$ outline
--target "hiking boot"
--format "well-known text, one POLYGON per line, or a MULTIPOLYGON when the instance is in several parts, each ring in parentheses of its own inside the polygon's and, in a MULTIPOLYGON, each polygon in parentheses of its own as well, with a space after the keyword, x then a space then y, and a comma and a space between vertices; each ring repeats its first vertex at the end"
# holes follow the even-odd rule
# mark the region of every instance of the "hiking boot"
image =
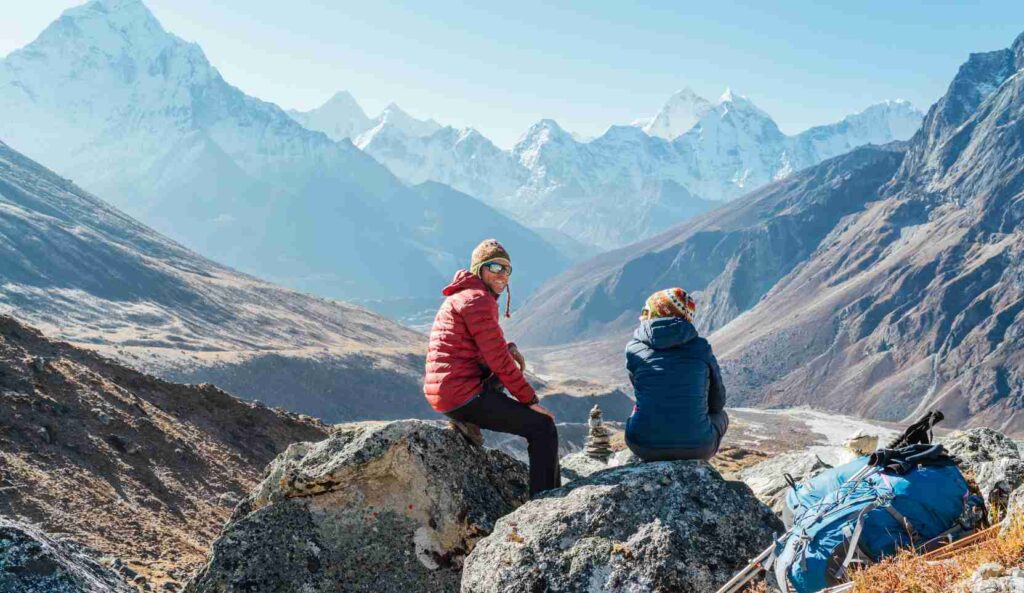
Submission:
POLYGON ((484 437, 479 426, 471 423, 459 421, 453 419, 449 419, 449 427, 461 433, 464 438, 472 444, 482 448, 484 444, 484 437))

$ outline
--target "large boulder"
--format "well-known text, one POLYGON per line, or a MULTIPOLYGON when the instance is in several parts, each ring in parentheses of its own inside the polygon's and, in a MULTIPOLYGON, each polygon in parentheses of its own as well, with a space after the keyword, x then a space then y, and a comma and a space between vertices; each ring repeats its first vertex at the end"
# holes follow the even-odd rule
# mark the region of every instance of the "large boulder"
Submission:
POLYGON ((325 442, 295 444, 270 465, 265 479, 250 498, 239 506, 214 546, 209 563, 186 586, 188 592, 271 591, 278 593, 321 593, 347 591, 390 593, 457 591, 463 560, 478 540, 491 532, 498 518, 511 512, 528 498, 526 466, 502 452, 473 446, 455 432, 424 421, 406 420, 393 422, 340 425, 325 442))
POLYGON ((939 441, 950 453, 958 458, 962 465, 973 466, 979 463, 995 461, 1008 458, 1020 459, 1020 453, 1015 442, 1001 433, 989 428, 973 428, 966 430, 953 432, 939 441))
POLYGON ((773 541, 774 534, 783 530, 782 524, 751 492, 745 484, 726 481, 706 462, 680 461, 636 464, 610 468, 544 494, 499 521, 493 533, 479 542, 465 562, 461 593, 531 593, 541 591, 587 592, 713 592, 773 541))
POLYGON ((810 479, 831 466, 821 460, 819 456, 809 450, 782 454, 752 466, 742 469, 739 473, 739 478, 750 487, 755 496, 767 505, 776 513, 782 512, 789 486, 785 476, 789 475, 797 482, 802 482, 810 479))
POLYGON ((98 562, 96 552, 69 540, 56 541, 35 528, 0 516, 0 592, 63 593, 134 593, 134 589, 124 582, 115 572, 98 562))
POLYGON ((961 467, 969 477, 974 479, 981 493, 992 511, 997 511, 993 519, 999 520, 1009 503, 1010 495, 1024 483, 1024 463, 1015 442, 999 432, 988 428, 975 428, 964 431, 956 431, 941 441, 948 451, 958 459, 961 467))
POLYGON ((608 468, 610 463, 589 456, 585 451, 579 451, 563 456, 560 461, 560 467, 563 483, 567 483, 593 474, 608 468))

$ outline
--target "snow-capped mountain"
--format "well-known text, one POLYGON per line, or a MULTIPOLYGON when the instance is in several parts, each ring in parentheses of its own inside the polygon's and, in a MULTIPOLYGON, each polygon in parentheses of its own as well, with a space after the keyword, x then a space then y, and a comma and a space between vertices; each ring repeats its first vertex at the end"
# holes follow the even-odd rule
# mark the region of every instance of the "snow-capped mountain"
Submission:
POLYGON ((404 111, 395 103, 388 104, 376 118, 369 118, 349 91, 339 91, 320 107, 307 111, 287 110, 288 115, 308 129, 323 132, 336 141, 348 139, 360 148, 372 141, 375 136, 382 133, 388 133, 393 130, 405 137, 416 138, 427 136, 441 128, 440 124, 431 119, 421 120, 415 118, 404 111))
POLYGON ((668 140, 672 140, 688 131, 713 109, 714 105, 687 87, 674 94, 654 117, 647 120, 639 120, 633 124, 638 125, 649 135, 660 137, 668 140))
POLYGON ((403 179, 414 183, 429 179, 446 183, 505 211, 535 228, 553 228, 583 243, 611 248, 640 240, 770 182, 860 146, 908 139, 919 126, 922 114, 903 101, 880 103, 834 124, 816 127, 794 136, 783 135, 771 117, 745 97, 727 90, 714 104, 685 89, 674 95, 654 119, 629 126, 611 126, 602 136, 582 143, 552 120, 543 120, 529 128, 510 151, 499 150, 476 130, 443 128, 427 136, 414 137, 394 129, 380 132, 372 140, 356 144, 403 179))
POLYGON ((336 141, 354 138, 374 126, 374 120, 370 119, 348 91, 339 91, 321 106, 306 112, 288 109, 287 113, 306 128, 323 132, 336 141))
POLYGON ((363 148, 372 142, 377 135, 383 133, 396 133, 409 138, 420 138, 428 136, 441 128, 440 124, 431 119, 423 120, 416 119, 398 107, 396 103, 391 103, 384 109, 380 115, 371 122, 371 126, 356 137, 354 142, 358 147, 363 148))
MULTIPOLYGON (((910 141, 860 148, 795 173, 658 236, 581 263, 545 284, 519 313, 511 329, 521 346, 539 346, 555 360, 588 360, 575 368, 591 377, 611 377, 625 383, 621 349, 636 321, 636 310, 649 291, 676 284, 697 295, 697 323, 714 346, 733 405, 808 406, 898 422, 940 408, 951 424, 995 427, 1006 432, 1024 432, 1024 100, 1024 37, 1022 33, 1007 50, 971 54, 910 141)), ((837 124, 851 138, 864 120, 874 129, 879 114, 870 112, 837 124)), ((899 115, 906 105, 890 104, 883 107, 899 115)))
MULTIPOLYGON (((310 293, 346 299, 436 299, 439 290, 482 237, 473 225, 447 227, 440 218, 449 202, 408 186, 348 141, 336 142, 321 133, 305 129, 275 105, 248 96, 223 80, 198 47, 166 32, 140 0, 96 0, 65 12, 34 41, 0 61, 0 138, 171 237, 226 264, 310 293)), ((523 276, 520 295, 529 292, 540 279, 557 271, 565 261, 556 250, 523 226, 480 204, 480 213, 531 274, 523 276)), ((397 129, 416 130, 398 109, 388 109, 378 122, 397 129)))

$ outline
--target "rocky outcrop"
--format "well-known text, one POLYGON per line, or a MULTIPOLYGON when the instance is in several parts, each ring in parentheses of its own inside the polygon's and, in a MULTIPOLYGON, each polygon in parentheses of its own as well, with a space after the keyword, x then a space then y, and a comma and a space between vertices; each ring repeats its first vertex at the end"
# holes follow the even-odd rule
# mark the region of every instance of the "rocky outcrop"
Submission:
POLYGON ((479 542, 466 561, 462 582, 462 593, 512 593, 542 591, 667 591, 712 592, 773 541, 773 533, 783 530, 780 522, 742 483, 726 481, 705 462, 684 461, 637 464, 608 469, 541 496, 501 519, 492 534, 479 542))
POLYGON ((610 464, 600 460, 590 457, 583 451, 579 451, 562 457, 560 461, 560 467, 563 483, 589 476, 597 472, 608 468, 610 464))
POLYGON ((479 539, 489 534, 498 520, 528 499, 526 466, 501 452, 472 446, 457 433, 423 421, 407 420, 387 423, 357 423, 338 426, 326 441, 293 445, 272 463, 262 484, 237 509, 215 545, 209 562, 191 581, 185 591, 211 593, 243 590, 314 593, 343 590, 397 593, 457 590, 463 561, 479 539))
POLYGON ((986 428, 977 428, 964 431, 957 431, 941 441, 947 450, 959 460, 961 468, 974 479, 991 512, 995 513, 994 520, 1001 518, 1010 504, 1010 497, 1024 482, 1024 464, 1016 444, 1002 433, 986 428))
POLYGON ((780 513, 783 508, 788 487, 785 475, 789 474, 797 483, 809 479, 831 466, 822 461, 816 454, 808 451, 803 451, 782 454, 740 471, 739 478, 750 487, 755 496, 771 508, 773 512, 780 513))
POLYGON ((18 592, 45 593, 134 593, 134 589, 128 585, 113 571, 98 562, 98 553, 68 540, 56 541, 31 526, 0 517, 0 591, 13 593, 18 592))
POLYGON ((1008 570, 998 563, 986 563, 977 569, 968 582, 964 583, 964 590, 968 593, 1024 593, 1024 569, 1018 568, 1008 570))

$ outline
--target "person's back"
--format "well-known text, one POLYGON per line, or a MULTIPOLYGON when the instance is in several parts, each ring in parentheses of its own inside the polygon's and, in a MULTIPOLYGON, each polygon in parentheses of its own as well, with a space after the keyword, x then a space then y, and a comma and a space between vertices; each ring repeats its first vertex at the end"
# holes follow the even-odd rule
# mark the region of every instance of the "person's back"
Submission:
MULTIPOLYGON (((674 307, 669 303, 667 316, 652 315, 646 306, 643 319, 626 348, 626 364, 636 397, 636 409, 627 421, 626 440, 631 450, 645 460, 672 459, 710 459, 717 451, 729 422, 724 410, 725 390, 717 362, 707 341, 700 337, 689 316, 695 306, 682 289, 668 289, 676 292, 673 300, 683 303, 684 307, 674 307)), ((666 291, 658 291, 652 298, 666 291)))

